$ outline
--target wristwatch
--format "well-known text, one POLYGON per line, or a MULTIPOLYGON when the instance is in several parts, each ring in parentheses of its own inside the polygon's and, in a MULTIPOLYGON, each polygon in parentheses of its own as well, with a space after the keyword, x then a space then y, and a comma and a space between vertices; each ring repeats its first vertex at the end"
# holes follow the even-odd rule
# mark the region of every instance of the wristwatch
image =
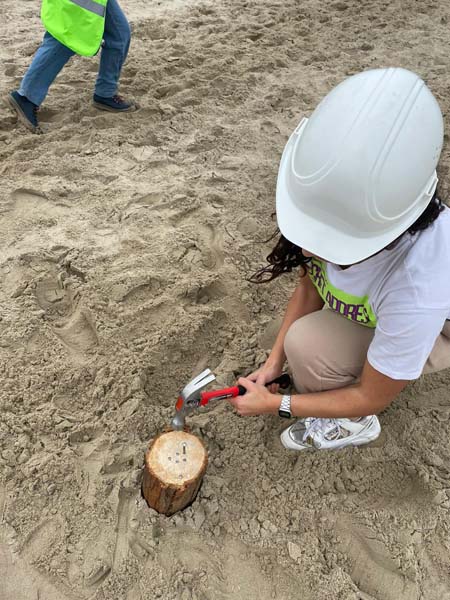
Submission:
POLYGON ((279 416, 285 418, 290 418, 292 417, 291 408, 291 395, 283 395, 281 401, 278 412, 279 416))

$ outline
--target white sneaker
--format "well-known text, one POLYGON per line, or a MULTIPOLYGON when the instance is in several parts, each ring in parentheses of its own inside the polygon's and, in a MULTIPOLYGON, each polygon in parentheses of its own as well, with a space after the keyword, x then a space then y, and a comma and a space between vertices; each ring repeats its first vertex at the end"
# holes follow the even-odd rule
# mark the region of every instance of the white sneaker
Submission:
POLYGON ((301 419, 282 432, 280 439, 285 448, 296 450, 317 449, 339 449, 348 446, 357 446, 366 444, 378 438, 381 428, 377 417, 373 415, 354 420, 343 418, 336 419, 324 418, 313 418, 301 419))

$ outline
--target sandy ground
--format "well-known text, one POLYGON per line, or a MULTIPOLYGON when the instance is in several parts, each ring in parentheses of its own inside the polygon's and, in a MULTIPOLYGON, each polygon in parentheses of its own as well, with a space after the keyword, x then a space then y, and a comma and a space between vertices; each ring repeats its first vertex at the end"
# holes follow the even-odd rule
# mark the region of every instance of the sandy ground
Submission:
MULTIPOLYGON (((89 105, 98 59, 74 59, 58 78, 40 114, 46 134, 38 137, 26 132, 5 106, 0 112, 0 279, 0 600, 228 600, 449 600, 450 422, 449 371, 413 383, 382 417, 382 437, 370 448, 299 455, 282 450, 278 436, 283 424, 276 417, 240 419, 224 404, 190 419, 193 430, 208 444, 210 462, 203 486, 193 506, 169 519, 148 509, 140 496, 141 471, 146 444, 169 423, 178 390, 202 366, 212 367, 221 383, 231 383, 238 374, 249 372, 264 359, 274 320, 282 311, 294 279, 254 288, 244 280, 263 260, 269 246, 261 242, 271 233, 277 163, 289 132, 332 86, 348 75, 375 66, 400 65, 424 76, 447 114, 450 107, 450 18, 448 2, 428 0, 361 1, 229 0, 199 2, 123 0, 135 34, 121 89, 143 105, 139 113, 117 116, 98 112, 89 105)), ((0 33, 1 88, 4 93, 18 83, 42 36, 37 0, 9 4, 0 33)), ((449 147, 445 147, 440 172, 443 191, 449 190, 449 147)))

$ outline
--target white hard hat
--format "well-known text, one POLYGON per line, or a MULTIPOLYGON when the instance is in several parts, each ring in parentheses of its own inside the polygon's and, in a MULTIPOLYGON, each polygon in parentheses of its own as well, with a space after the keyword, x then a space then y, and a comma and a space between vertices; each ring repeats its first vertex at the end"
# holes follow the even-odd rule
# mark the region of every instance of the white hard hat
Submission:
POLYGON ((322 100, 309 119, 304 118, 289 139, 282 156, 278 175, 276 197, 277 220, 281 233, 291 242, 329 262, 346 265, 360 261, 381 250, 405 231, 422 213, 430 202, 437 185, 436 169, 443 141, 443 119, 437 101, 425 84, 416 74, 401 68, 367 70, 343 81, 322 100))

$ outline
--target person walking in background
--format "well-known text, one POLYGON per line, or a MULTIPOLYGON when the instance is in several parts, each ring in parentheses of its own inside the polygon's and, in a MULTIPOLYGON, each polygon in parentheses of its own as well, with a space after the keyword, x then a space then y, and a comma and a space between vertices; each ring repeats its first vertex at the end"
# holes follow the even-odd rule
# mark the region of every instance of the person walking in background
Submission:
POLYGON ((125 112, 135 110, 136 106, 134 102, 126 100, 117 93, 120 74, 129 49, 131 34, 129 23, 116 0, 43 0, 41 17, 47 31, 37 52, 18 89, 9 93, 7 99, 9 104, 17 114, 22 123, 33 132, 39 132, 38 111, 48 92, 50 86, 69 59, 75 54, 91 56, 97 53, 101 46, 100 64, 93 97, 93 104, 96 108, 112 112, 125 112))

